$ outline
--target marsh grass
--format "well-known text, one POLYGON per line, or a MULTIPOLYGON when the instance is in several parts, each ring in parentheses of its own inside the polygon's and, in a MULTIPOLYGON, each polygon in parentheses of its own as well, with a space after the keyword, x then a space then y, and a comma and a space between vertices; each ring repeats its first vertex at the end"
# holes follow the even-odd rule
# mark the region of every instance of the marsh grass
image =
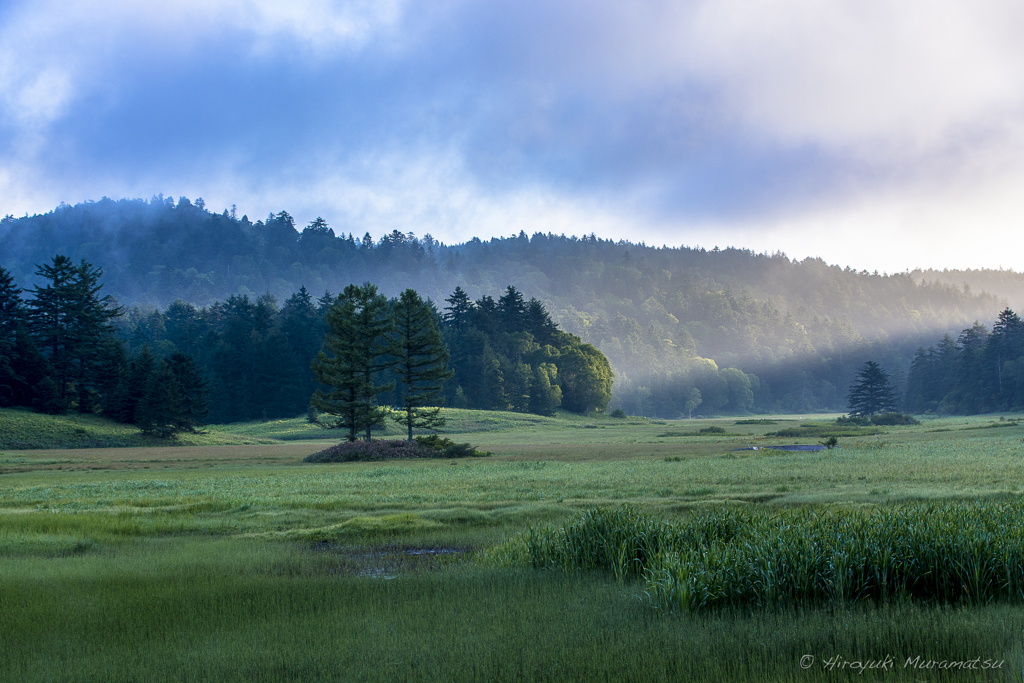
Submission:
POLYGON ((1000 601, 1024 601, 1024 502, 1006 502, 966 502, 820 510, 805 508, 775 510, 703 509, 678 522, 664 521, 630 508, 590 509, 557 528, 532 529, 485 553, 487 559, 497 564, 525 564, 538 568, 555 568, 574 573, 603 570, 621 579, 642 579, 652 600, 661 607, 688 612, 724 607, 753 608, 797 607, 807 604, 906 601, 982 605, 1000 601))
MULTIPOLYGON (((716 613, 682 620, 652 610, 635 591, 601 577, 438 563, 407 573, 374 573, 375 561, 345 552, 241 539, 180 539, 150 540, 99 554, 52 559, 0 560, 0 662, 0 681, 287 681, 310 680, 401 681, 810 681, 843 679, 843 675, 823 670, 819 662, 837 654, 849 659, 898 658, 895 669, 882 675, 869 671, 859 680, 920 680, 921 672, 902 668, 904 657, 953 660, 980 658, 1007 659, 1005 670, 1019 664, 1019 634, 1024 627, 1022 610, 1000 604, 970 609, 911 605, 716 613), (817 659, 814 668, 800 669, 799 659, 809 653, 817 659)), ((928 680, 980 680, 954 671, 928 680)))
POLYGON ((304 465, 300 460, 331 440, 274 438, 274 423, 211 429, 227 438, 275 442, 249 445, 0 452, 0 679, 5 681, 356 680, 618 681, 1015 680, 1023 656, 1024 608, 1013 603, 919 604, 917 600, 810 602, 794 608, 782 602, 754 608, 726 605, 680 616, 641 581, 616 582, 614 571, 595 569, 571 573, 489 566, 474 560, 529 527, 558 529, 587 507, 631 504, 642 514, 681 523, 718 514, 778 517, 832 508, 897 510, 901 501, 988 501, 996 506, 1013 504, 1024 484, 1024 425, 962 431, 991 422, 991 417, 937 419, 843 440, 839 448, 820 453, 768 451, 731 452, 742 445, 783 443, 784 437, 766 437, 767 425, 708 420, 677 422, 572 417, 538 418, 466 411, 459 429, 478 429, 470 439, 496 453, 486 460, 432 460, 304 465), (1007 658, 1006 668, 993 677, 902 670, 858 675, 798 667, 804 654, 866 659, 889 655, 942 659, 1007 658), (657 434, 673 428, 695 430, 730 425, 727 435, 684 437, 660 444, 657 434))

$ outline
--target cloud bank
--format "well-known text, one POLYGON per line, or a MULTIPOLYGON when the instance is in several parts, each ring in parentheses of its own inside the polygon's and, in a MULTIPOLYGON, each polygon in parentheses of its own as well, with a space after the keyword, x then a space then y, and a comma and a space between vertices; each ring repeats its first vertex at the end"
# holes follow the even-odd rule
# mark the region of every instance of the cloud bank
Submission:
POLYGON ((0 213, 44 212, 62 201, 157 194, 203 196, 211 208, 236 204, 253 218, 284 208, 304 222, 320 214, 339 230, 428 232, 447 242, 527 230, 599 235, 658 244, 736 245, 891 271, 920 266, 1024 268, 1024 261, 1006 252, 1024 218, 1024 76, 1024 7, 1002 2, 785 0, 620 3, 568 0, 559 3, 457 0, 360 2, 241 0, 171 1, 154 5, 112 0, 7 2, 0 15, 0 213))

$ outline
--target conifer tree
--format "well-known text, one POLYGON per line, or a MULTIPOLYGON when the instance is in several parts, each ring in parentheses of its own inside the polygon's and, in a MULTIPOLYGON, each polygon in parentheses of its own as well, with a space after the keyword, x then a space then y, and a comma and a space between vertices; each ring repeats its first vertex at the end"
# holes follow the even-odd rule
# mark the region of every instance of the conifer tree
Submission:
POLYGON ((179 424, 182 429, 193 431, 209 414, 208 404, 209 382, 204 376, 192 357, 181 352, 175 352, 170 357, 169 364, 176 380, 179 393, 178 399, 179 409, 179 424))
POLYGON ((502 331, 510 333, 519 332, 524 328, 526 321, 527 306, 521 293, 513 285, 508 285, 505 294, 498 299, 497 308, 502 331))
POLYGON ((879 413, 892 412, 896 410, 897 403, 896 392, 886 372, 875 361, 867 361, 864 366, 857 374, 857 379, 850 389, 848 396, 850 415, 870 416, 879 413))
POLYGON ((15 405, 17 388, 21 381, 15 367, 17 363, 15 356, 18 328, 23 322, 23 306, 20 296, 21 290, 14 285, 13 276, 0 266, 0 406, 15 405))
POLYGON ((320 413, 337 416, 336 421, 323 423, 330 427, 347 429, 349 441, 355 441, 357 433, 365 430, 365 441, 370 441, 372 428, 383 423, 387 413, 377 405, 377 396, 394 388, 394 384, 376 384, 374 375, 394 364, 387 354, 391 347, 392 322, 387 299, 377 293, 377 287, 367 282, 363 286, 349 285, 328 310, 326 316, 328 331, 321 350, 311 365, 318 382, 326 387, 327 391, 317 389, 310 402, 320 413))
POLYGON ((182 429, 184 425, 181 409, 181 390, 170 364, 164 359, 158 363, 147 379, 145 394, 136 408, 136 423, 142 431, 165 438, 182 429))
POLYGON ((464 328, 468 324, 469 318, 469 314, 473 308, 473 302, 461 286, 457 286, 455 290, 450 297, 444 300, 451 305, 443 309, 449 312, 444 315, 444 321, 457 330, 464 328))
POLYGON ((56 255, 50 264, 38 266, 36 273, 47 281, 46 287, 36 286, 33 290, 33 298, 28 302, 30 329, 40 350, 47 355, 54 372, 53 380, 60 400, 66 404, 70 402, 72 389, 76 390, 80 411, 92 410, 93 394, 100 379, 100 346, 114 335, 111 319, 123 314, 110 296, 100 296, 102 270, 83 260, 76 267, 67 256, 56 255))
POLYGON ((552 321, 550 315, 542 302, 532 297, 526 305, 526 309, 524 314, 525 330, 531 334, 536 342, 541 345, 555 344, 558 325, 552 321))
POLYGON ((436 317, 429 304, 423 301, 414 289, 406 289, 392 307, 395 326, 395 341, 392 354, 396 360, 393 370, 401 386, 401 411, 394 416, 395 420, 407 428, 408 441, 412 441, 414 428, 436 430, 444 426, 445 420, 440 414, 440 407, 435 407, 440 398, 444 382, 454 374, 448 369, 449 353, 442 340, 436 317))

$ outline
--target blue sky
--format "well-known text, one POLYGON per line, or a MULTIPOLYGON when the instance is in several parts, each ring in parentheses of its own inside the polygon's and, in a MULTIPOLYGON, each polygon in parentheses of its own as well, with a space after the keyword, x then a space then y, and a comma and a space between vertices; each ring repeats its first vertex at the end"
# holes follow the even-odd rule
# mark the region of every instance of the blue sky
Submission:
POLYGON ((235 205, 253 219, 285 209, 303 224, 321 215, 338 231, 379 234, 396 228, 453 242, 520 232, 592 233, 661 245, 738 246, 890 272, 919 267, 1000 267, 1024 270, 1024 84, 1024 6, 1004 2, 781 0, 682 2, 387 0, 368 2, 236 0, 94 1, 7 0, 0 13, 0 213, 47 212, 59 203, 111 197, 201 196, 213 210, 235 205))

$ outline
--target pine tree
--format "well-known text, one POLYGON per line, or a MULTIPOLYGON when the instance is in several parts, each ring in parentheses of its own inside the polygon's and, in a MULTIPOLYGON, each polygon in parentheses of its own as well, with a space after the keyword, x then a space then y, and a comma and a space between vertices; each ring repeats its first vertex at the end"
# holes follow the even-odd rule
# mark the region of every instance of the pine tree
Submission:
POLYGON ((387 299, 378 293, 374 285, 367 283, 362 286, 348 285, 325 315, 328 329, 323 346, 311 366, 319 383, 329 388, 326 392, 319 389, 312 396, 311 403, 319 412, 337 416, 333 423, 326 423, 329 427, 347 429, 349 441, 355 441, 358 432, 365 429, 365 440, 370 441, 372 427, 383 424, 386 414, 377 404, 377 396, 393 388, 394 384, 375 385, 375 374, 391 366, 393 362, 387 356, 391 346, 391 334, 393 327, 387 299))
POLYGON ((895 412, 897 404, 896 392, 886 372, 875 361, 867 361, 862 369, 858 372, 855 383, 851 386, 848 396, 850 415, 870 416, 878 413, 895 412))
POLYGON ((146 344, 119 370, 119 379, 111 395, 107 397, 104 403, 104 412, 110 417, 123 423, 130 424, 137 424, 137 408, 147 393, 149 379, 156 367, 157 361, 146 344))
POLYGON ((444 426, 445 420, 440 414, 440 407, 428 408, 439 401, 444 382, 454 374, 446 367, 450 357, 439 330, 436 317, 429 304, 424 302, 416 291, 407 288, 392 308, 395 326, 395 341, 392 354, 396 360, 393 371, 400 381, 402 410, 395 415, 394 419, 407 428, 408 440, 412 441, 414 428, 436 430, 444 426))
POLYGON ((527 306, 522 295, 513 285, 508 285, 505 294, 498 299, 497 307, 501 330, 508 333, 523 331, 526 321, 527 306))
POLYGON ((469 315, 474 306, 472 301, 460 285, 456 289, 450 297, 445 299, 450 305, 443 309, 449 312, 444 315, 445 322, 457 330, 464 328, 469 323, 469 315))
POLYGON ((1008 408, 1012 403, 1012 393, 1009 386, 1004 387, 1003 376, 1004 364, 1008 361, 1014 361, 1024 353, 1024 322, 1012 309, 1006 308, 999 315, 987 340, 983 354, 984 360, 986 397, 990 406, 996 408, 1008 408))
POLYGON ((72 376, 76 340, 72 337, 74 309, 73 281, 76 271, 70 258, 57 254, 50 264, 38 266, 36 273, 47 281, 46 287, 33 287, 33 298, 28 302, 30 327, 36 346, 47 356, 55 374, 50 379, 53 385, 45 387, 47 412, 56 410, 56 400, 66 406, 68 386, 72 376))
POLYGON ((15 396, 22 381, 16 369, 17 362, 15 354, 18 327, 23 324, 24 309, 20 295, 22 290, 15 286, 12 275, 0 266, 0 406, 7 406, 16 404, 15 396))
POLYGON ((165 439, 185 426, 181 411, 181 389, 169 364, 165 358, 158 363, 147 379, 145 394, 136 407, 136 423, 143 432, 156 435, 165 439))
POLYGON ((193 431, 209 414, 208 404, 209 382, 204 376, 192 357, 181 352, 175 352, 170 357, 169 364, 176 380, 179 392, 178 402, 179 406, 179 424, 182 429, 193 431))
POLYGON ((551 345, 556 343, 556 337, 558 330, 558 325, 552 321, 548 312, 542 302, 535 298, 531 298, 527 304, 524 316, 525 330, 531 334, 536 342, 541 345, 551 345))
POLYGON ((47 355, 55 373, 53 378, 59 398, 66 404, 70 403, 72 389, 77 395, 80 410, 91 412, 97 387, 101 382, 101 347, 115 336, 111 319, 122 315, 122 309, 118 307, 110 296, 100 296, 102 270, 83 260, 76 267, 67 256, 56 255, 50 264, 38 266, 36 273, 47 281, 46 287, 36 286, 33 290, 33 297, 29 302, 29 327, 39 348, 47 355))

